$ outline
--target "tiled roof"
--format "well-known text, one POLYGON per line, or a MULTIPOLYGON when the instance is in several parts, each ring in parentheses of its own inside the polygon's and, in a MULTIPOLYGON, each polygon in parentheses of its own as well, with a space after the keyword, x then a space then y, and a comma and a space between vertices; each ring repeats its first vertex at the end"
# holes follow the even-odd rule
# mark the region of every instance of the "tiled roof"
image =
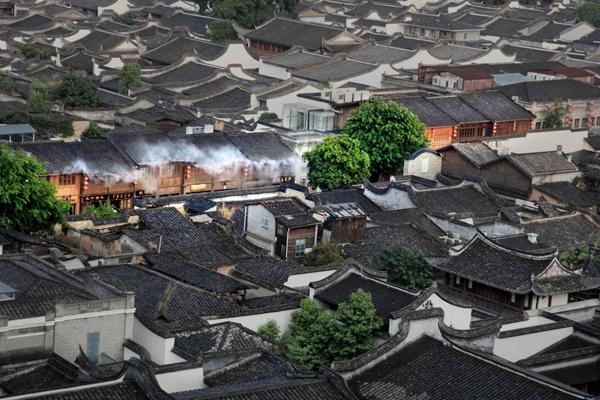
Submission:
POLYGON ((109 266, 80 272, 82 274, 95 274, 101 279, 119 289, 132 291, 135 295, 136 316, 145 321, 153 321, 159 323, 198 323, 204 317, 223 315, 241 311, 241 307, 233 300, 218 297, 202 290, 178 284, 173 281, 155 274, 141 267, 130 265, 109 266))
POLYGON ((194 359, 198 359, 203 355, 209 353, 223 352, 258 351, 268 351, 273 348, 273 344, 265 340, 259 335, 240 325, 230 322, 226 322, 212 325, 193 331, 187 331, 175 333, 175 348, 194 359))
POLYGON ((554 151, 548 152, 531 153, 519 154, 512 154, 507 157, 509 160, 530 177, 540 175, 566 173, 578 171, 577 166, 567 159, 567 157, 554 151))
POLYGON ((532 280, 532 276, 536 277, 549 267, 555 256, 554 251, 547 254, 535 255, 508 249, 478 235, 456 255, 449 258, 446 263, 434 265, 437 269, 499 289, 514 293, 524 294, 533 291, 540 294, 544 293, 568 293, 583 290, 582 280, 580 276, 571 275, 547 279, 540 279, 532 280))
POLYGON ((423 336, 360 373, 349 381, 350 388, 362 398, 377 400, 387 400, 407 398, 419 398, 423 396, 431 400, 464 400, 489 399, 520 400, 524 398, 538 398, 548 400, 562 400, 578 398, 578 396, 569 394, 563 390, 543 383, 536 379, 485 358, 459 350, 427 336, 423 336))
POLYGON ((586 216, 580 213, 576 213, 569 215, 542 219, 525 222, 523 226, 527 232, 538 234, 538 240, 547 246, 563 250, 573 245, 579 245, 590 242, 592 235, 597 233, 599 230, 598 226, 590 221, 586 216))
POLYGON ((332 38, 343 32, 343 30, 324 25, 309 23, 281 18, 275 18, 247 34, 246 37, 252 39, 288 47, 296 45, 300 46, 309 51, 318 50, 321 48, 323 42, 332 38))
POLYGON ((490 163, 500 160, 500 156, 496 152, 486 145, 479 142, 466 142, 464 143, 453 143, 449 146, 457 151, 457 152, 479 168, 490 163))
POLYGON ((160 21, 160 25, 167 28, 173 29, 180 26, 189 28, 190 32, 204 36, 209 36, 209 31, 210 25, 217 19, 200 15, 179 12, 181 13, 176 13, 171 16, 160 21))
POLYGON ((536 81, 524 82, 500 87, 497 89, 509 97, 517 96, 521 102, 552 102, 557 99, 570 100, 590 100, 600 98, 600 88, 579 81, 567 79, 562 80, 542 81, 536 81))
POLYGON ((263 58, 263 63, 272 64, 284 67, 291 70, 304 68, 313 65, 321 64, 330 60, 330 57, 322 54, 307 52, 301 49, 294 49, 287 52, 283 53, 267 58, 263 58))
POLYGON ((148 82, 159 84, 179 84, 193 82, 208 78, 219 70, 218 68, 211 66, 195 62, 187 62, 187 63, 161 73, 150 78, 145 78, 148 82))
POLYGON ((453 19, 447 15, 441 14, 436 15, 424 14, 418 14, 414 13, 412 14, 408 14, 400 19, 399 23, 406 25, 436 29, 447 31, 453 31, 476 30, 481 28, 471 24, 458 20, 453 19))
POLYGON ((439 216, 446 216, 454 214, 466 214, 478 217, 490 217, 498 215, 499 206, 487 196, 483 194, 471 186, 459 186, 439 189, 434 189, 414 191, 414 194, 418 208, 427 214, 439 216))
POLYGON ((143 54, 143 58, 166 65, 175 63, 181 59, 186 54, 195 55, 204 60, 210 60, 222 53, 226 49, 222 46, 208 41, 203 41, 182 36, 177 36, 166 43, 150 50, 143 54))
POLYGON ((514 36, 518 35, 518 31, 523 28, 527 21, 512 19, 503 18, 499 18, 494 21, 485 27, 485 29, 482 33, 482 35, 495 36, 505 37, 509 36, 514 36))
POLYGON ((260 257, 250 258, 239 261, 234 270, 233 275, 242 279, 270 288, 281 288, 288 279, 290 275, 308 273, 322 270, 322 267, 307 267, 303 265, 281 260, 281 259, 272 257, 262 256, 260 257))
POLYGON ((402 36, 398 36, 391 41, 390 45, 398 48, 412 50, 424 49, 428 49, 436 45, 435 41, 424 40, 420 39, 402 36))
POLYGON ((556 182, 552 183, 545 183, 540 185, 536 185, 536 189, 554 198, 567 205, 570 205, 578 207, 590 207, 600 203, 600 198, 599 196, 580 189, 572 183, 568 182, 556 182))
POLYGON ((381 212, 380 208, 365 196, 362 194, 362 189, 354 188, 349 189, 342 189, 313 193, 308 196, 308 199, 316 201, 317 205, 331 205, 349 203, 355 203, 368 215, 374 213, 381 212))
POLYGON ((282 379, 294 373, 295 371, 289 362, 271 353, 266 352, 256 356, 252 356, 245 359, 236 367, 218 371, 208 376, 205 376, 205 382, 212 387, 231 384, 237 384, 243 382, 252 382, 277 378, 282 379))
POLYGON ((400 48, 381 45, 367 44, 349 52, 348 53, 348 57, 355 60, 372 63, 385 64, 385 63, 392 64, 402 61, 411 57, 414 53, 413 51, 401 49, 400 48))
POLYGON ((136 383, 129 381, 114 384, 88 388, 72 391, 68 391, 61 393, 32 397, 28 397, 37 400, 116 400, 147 400, 149 398, 144 392, 136 383))
POLYGON ((38 142, 13 144, 13 146, 33 155, 45 166, 48 174, 74 173, 84 173, 92 175, 113 175, 117 176, 124 175, 133 168, 132 163, 125 157, 109 142, 105 140, 100 139, 77 142, 38 142))
POLYGON ((363 74, 374 70, 377 66, 373 64, 350 60, 352 59, 341 58, 334 59, 326 63, 313 66, 300 70, 294 71, 291 75, 301 78, 311 80, 316 82, 320 82, 329 80, 334 81, 340 80, 363 74))
POLYGON ((350 273, 349 275, 321 290, 317 290, 315 294, 316 298, 336 308, 342 303, 348 302, 353 293, 360 289, 372 295, 373 304, 378 315, 386 322, 391 312, 398 311, 415 301, 417 297, 417 293, 413 293, 383 282, 379 282, 374 279, 365 278, 355 273, 350 273))
POLYGON ((442 257, 447 255, 447 251, 441 245, 430 238, 422 231, 411 224, 404 225, 373 227, 366 228, 364 234, 365 239, 358 243, 344 246, 344 254, 357 259, 365 265, 369 265, 374 262, 376 263, 379 253, 384 246, 397 246, 421 251, 427 257, 442 257))

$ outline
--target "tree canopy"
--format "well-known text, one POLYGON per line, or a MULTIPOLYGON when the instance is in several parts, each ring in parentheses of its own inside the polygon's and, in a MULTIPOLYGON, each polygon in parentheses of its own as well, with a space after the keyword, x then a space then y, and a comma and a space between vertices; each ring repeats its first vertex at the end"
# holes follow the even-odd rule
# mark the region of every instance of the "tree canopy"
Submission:
POLYGON ((96 219, 100 219, 117 215, 118 213, 111 205, 106 203, 103 203, 99 205, 90 204, 86 205, 82 211, 82 214, 90 215, 96 219))
POLYGON ((303 257, 302 264, 309 266, 322 266, 340 262, 343 261, 343 257, 338 247, 335 243, 330 241, 326 243, 315 247, 308 253, 303 257))
POLYGON ((558 128, 564 126, 564 120, 566 112, 566 108, 561 100, 558 99, 553 102, 553 106, 544 113, 543 127, 549 129, 554 128, 558 128))
POLYGON ((269 320, 264 324, 258 327, 258 334, 267 338, 273 341, 278 341, 281 333, 279 326, 275 320, 269 320))
POLYGON ((320 309, 316 302, 310 299, 302 300, 300 309, 293 314, 289 330, 284 336, 283 341, 285 355, 299 368, 303 370, 313 370, 322 365, 327 365, 336 360, 345 360, 350 359, 370 350, 374 347, 373 335, 379 331, 383 323, 376 313, 370 294, 360 289, 352 294, 348 302, 341 304, 336 313, 320 309))
POLYGON ((239 39, 237 33, 234 28, 232 22, 225 20, 216 20, 210 24, 211 40, 216 43, 224 44, 231 41, 235 41, 239 39))
POLYGON ((46 113, 50 111, 52 107, 52 105, 49 99, 49 89, 42 81, 35 80, 30 83, 29 96, 27 102, 31 109, 35 113, 46 113))
MULTIPOLYGON (((213 0, 211 5, 215 15, 219 18, 236 21, 241 26, 245 28, 251 29, 269 20, 275 16, 278 11, 284 11, 290 14, 294 14, 299 0, 213 0)), ((206 9, 208 2, 203 0, 196 0, 200 10, 206 9)))
POLYGON ((426 147, 428 142, 424 132, 425 127, 418 117, 405 107, 395 102, 374 98, 360 105, 351 115, 344 128, 343 132, 361 143, 361 148, 369 154, 371 175, 371 179, 377 179, 382 175, 391 174, 402 169, 404 158, 419 148, 426 147))
POLYGON ((141 69, 139 65, 135 63, 128 63, 130 64, 125 64, 119 73, 119 89, 122 94, 128 95, 130 90, 139 88, 142 84, 141 75, 141 69))
POLYGON ((43 165, 33 157, 20 150, 16 151, 11 149, 6 144, 0 144, 0 228, 29 232, 49 229, 54 224, 62 221, 70 206, 68 202, 57 199, 55 187, 47 180, 43 176, 45 172, 43 165))
POLYGON ((53 90, 53 98, 64 103, 65 106, 75 108, 92 108, 98 106, 99 100, 96 94, 96 87, 87 77, 78 75, 73 73, 66 76, 53 90))
POLYGON ((405 248, 398 246, 387 246, 382 248, 378 256, 378 264, 381 269, 387 271, 389 280, 394 283, 413 289, 421 290, 430 287, 433 281, 433 272, 423 255, 419 250, 405 248))
POLYGON ((303 157, 307 160, 308 166, 308 179, 311 185, 327 190, 338 188, 361 182, 370 176, 370 158, 366 151, 362 150, 359 141, 353 139, 347 135, 343 134, 328 137, 311 151, 305 153, 303 157))
POLYGON ((94 123, 90 123, 90 125, 83 131, 81 136, 82 138, 87 140, 99 138, 102 135, 103 131, 98 125, 94 123))
POLYGON ((578 21, 582 21, 587 22, 592 25, 596 27, 600 27, 600 1, 587 1, 577 8, 576 14, 578 21))

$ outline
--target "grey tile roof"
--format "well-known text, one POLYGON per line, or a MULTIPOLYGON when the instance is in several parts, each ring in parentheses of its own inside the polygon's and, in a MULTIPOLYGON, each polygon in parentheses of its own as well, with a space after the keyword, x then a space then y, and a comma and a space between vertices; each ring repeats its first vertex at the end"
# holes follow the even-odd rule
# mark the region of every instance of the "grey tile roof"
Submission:
POLYGON ((226 352, 255 351, 270 351, 274 345, 257 334, 242 326, 231 322, 225 322, 208 326, 199 330, 178 332, 174 334, 175 338, 175 348, 194 359, 199 359, 202 355, 210 353, 226 352))
POLYGON ((556 57, 559 53, 553 51, 545 50, 538 48, 519 46, 507 44, 502 46, 502 50, 506 53, 515 55, 516 61, 521 62, 540 62, 549 61, 556 57))
POLYGON ((473 47, 461 46, 449 44, 439 44, 434 47, 429 48, 428 52, 433 56, 444 60, 451 59, 455 63, 460 62, 464 62, 483 55, 488 52, 487 50, 473 47))
POLYGON ((291 70, 304 68, 310 66, 324 63, 331 59, 331 57, 324 55, 305 51, 301 49, 295 49, 274 56, 262 59, 263 63, 272 64, 284 67, 291 70))
POLYGON ((390 42, 391 46, 403 49, 414 50, 423 49, 427 49, 431 48, 436 45, 435 41, 426 40, 408 37, 403 36, 399 36, 395 38, 390 42))
POLYGON ((93 294, 86 289, 86 283, 75 278, 67 273, 53 271, 52 267, 32 258, 8 258, 0 260, 0 281, 16 290, 14 300, 0 302, 0 316, 4 316, 10 320, 45 316, 49 312, 54 311, 56 305, 116 297, 105 290, 97 288, 94 283, 88 281, 87 286, 97 289, 97 293, 93 294))
POLYGON ((64 173, 82 173, 99 176, 120 176, 132 170, 133 164, 124 156, 108 141, 100 139, 77 142, 38 142, 13 144, 13 146, 33 155, 45 166, 48 174, 54 175, 64 173))
POLYGON ((366 278, 354 273, 352 273, 322 290, 317 290, 315 294, 316 298, 336 308, 341 304, 349 301, 352 294, 360 289, 372 295, 373 304, 378 315, 385 321, 389 318, 390 313, 401 310, 409 305, 417 299, 417 293, 411 292, 389 284, 366 278))
POLYGON ((144 53, 142 57, 148 60, 162 64, 168 65, 177 62, 186 54, 195 55, 204 60, 210 60, 215 58, 225 50, 224 46, 207 41, 198 40, 182 36, 177 36, 166 43, 152 49, 144 53))
POLYGON ((378 67, 373 64, 351 60, 344 58, 337 58, 325 63, 292 72, 293 76, 317 82, 328 81, 335 81, 349 78, 369 72, 378 67))
POLYGON ((570 182, 555 182, 553 183, 545 183, 540 185, 536 185, 536 188, 545 194, 557 199, 564 204, 579 207, 591 207, 600 203, 600 197, 596 194, 582 190, 570 182))
POLYGON ((232 384, 237 384, 241 382, 252 382, 277 378, 280 379, 286 378, 295 372, 289 362, 271 353, 266 352, 256 356, 252 356, 245 359, 237 367, 218 371, 208 376, 205 376, 205 380, 211 387, 232 384))
POLYGON ((481 167, 490 163, 500 160, 500 156, 493 150, 485 144, 478 142, 467 142, 465 143, 452 143, 450 146, 476 166, 481 167))
POLYGON ((55 23, 53 19, 43 15, 36 14, 28 17, 15 22, 9 24, 10 28, 14 30, 41 30, 45 27, 49 27, 55 23))
POLYGON ((588 219, 586 216, 580 213, 543 219, 528 221, 523 224, 525 231, 538 234, 538 240, 545 245, 563 250, 573 245, 579 245, 589 243, 592 237, 598 233, 599 227, 588 219))
POLYGON ((91 33, 76 41, 72 44, 83 46, 87 50, 94 53, 98 52, 102 50, 108 50, 113 48, 122 42, 126 40, 126 37, 99 30, 95 30, 91 32, 91 33))
POLYGON ((275 44, 286 47, 291 47, 295 45, 300 46, 309 51, 319 50, 323 42, 333 38, 343 32, 343 30, 325 25, 304 22, 281 18, 275 18, 247 34, 246 37, 252 39, 275 44))
POLYGON ((341 189, 330 191, 326 191, 310 194, 307 198, 311 200, 316 201, 317 205, 331 205, 349 203, 355 203, 368 215, 382 211, 376 204, 363 195, 362 190, 357 188, 351 188, 349 189, 341 189))
POLYGON ((443 257, 447 255, 447 250, 442 246, 414 225, 409 223, 401 225, 369 227, 365 229, 364 238, 361 242, 344 246, 343 250, 345 255, 355 258, 365 265, 376 263, 380 252, 385 246, 396 246, 409 249, 419 250, 427 257, 443 257))
POLYGON ((169 323, 198 323, 204 317, 224 315, 241 311, 241 307, 233 300, 218 297, 202 290, 179 284, 169 279, 156 275, 142 267, 131 265, 120 265, 86 270, 79 274, 94 274, 104 281, 119 289, 132 291, 135 295, 136 316, 142 320, 160 324, 169 323))
POLYGON ((198 81, 205 79, 216 73, 219 69, 215 67, 195 62, 187 62, 187 63, 148 78, 143 78, 151 83, 160 84, 172 84, 170 85, 188 83, 198 81))
POLYGON ((414 97, 406 97, 393 99, 397 102, 403 105, 419 117, 419 118, 427 127, 450 126, 458 124, 458 122, 426 98, 421 96, 416 96, 414 97))
POLYGON ((365 370, 349 381, 350 388, 360 397, 375 400, 388 400, 404 398, 417 398, 424 396, 431 400, 463 400, 490 399, 519 400, 524 398, 552 400, 562 400, 578 398, 578 396, 541 382, 539 379, 530 377, 505 365, 499 364, 486 358, 459 350, 427 336, 423 336, 365 370))
POLYGON ((541 175, 574 172, 578 171, 577 166, 567 159, 567 157, 554 151, 546 152, 519 154, 511 154, 506 158, 530 177, 541 175))
POLYGON ((211 23, 218 19, 209 17, 181 12, 180 13, 176 13, 165 19, 161 19, 160 24, 163 27, 173 29, 180 26, 189 28, 190 32, 204 36, 209 36, 209 30, 211 23))
POLYGON ((404 16, 397 22, 406 25, 436 29, 447 31, 455 31, 478 30, 482 29, 477 26, 458 20, 456 20, 446 14, 440 14, 436 15, 411 13, 404 16))
POLYGON ((372 44, 367 44, 347 53, 349 58, 365 62, 381 64, 393 64, 402 61, 411 57, 415 53, 412 51, 406 50, 395 47, 372 44))
POLYGON ((187 283, 216 294, 225 294, 234 293, 249 286, 229 276, 219 273, 208 268, 191 262, 187 260, 177 253, 165 253, 159 254, 149 253, 144 257, 152 263, 149 268, 153 269, 180 281, 187 283))
POLYGON ((531 254, 506 248, 481 236, 477 235, 468 245, 456 255, 449 258, 447 262, 434 265, 434 268, 495 288, 509 292, 523 294, 531 292, 541 295, 564 293, 571 293, 586 290, 588 285, 597 286, 597 282, 587 281, 586 277, 575 274, 550 278, 537 277, 551 265, 555 257, 554 250, 547 254, 531 254))
POLYGON ((446 96, 442 97, 432 97, 427 99, 432 103, 447 114, 453 119, 460 123, 467 123, 488 121, 489 119, 469 104, 463 101, 460 97, 454 96, 446 96))
POLYGON ((240 278, 265 287, 274 289, 282 287, 289 277, 291 275, 315 272, 323 269, 319 267, 307 267, 303 265, 292 262, 285 261, 278 258, 263 256, 245 259, 238 262, 234 270, 233 275, 240 278))
POLYGON ((517 36, 519 30, 523 28, 526 25, 527 21, 522 20, 502 18, 499 18, 494 21, 488 25, 486 25, 485 29, 482 33, 483 35, 504 37, 517 36))
POLYGON ((490 217, 498 215, 499 207, 494 201, 471 186, 460 186, 437 189, 433 189, 417 191, 414 192, 414 197, 418 208, 427 214, 445 217, 452 214, 465 215, 471 215, 477 217, 490 217))
POLYGON ((227 135, 231 141, 242 153, 246 157, 250 160, 258 162, 266 160, 279 160, 283 161, 287 159, 292 160, 291 162, 295 162, 298 157, 281 139, 279 135, 274 132, 257 132, 253 133, 232 133, 227 135))
POLYGON ((238 87, 234 87, 213 96, 193 103, 193 106, 201 110, 205 110, 209 112, 214 109, 216 113, 219 110, 240 111, 238 112, 251 108, 251 93, 247 90, 238 87))
POLYGON ((535 41, 551 41, 556 39, 559 37, 560 33, 573 26, 571 25, 558 23, 551 21, 544 26, 542 28, 527 36, 526 35, 526 40, 535 41))
POLYGON ((600 88, 578 81, 567 79, 562 80, 544 81, 535 81, 525 82, 499 87, 498 90, 511 98, 515 96, 522 102, 552 102, 557 99, 570 100, 591 100, 600 98, 600 88))
POLYGON ((109 399, 114 400, 147 400, 149 398, 139 386, 133 382, 128 381, 114 384, 88 388, 60 393, 33 397, 29 397, 38 400, 105 400, 109 399))
POLYGON ((465 102, 492 121, 496 121, 531 120, 536 117, 524 108, 514 102, 499 91, 486 91, 484 92, 461 93, 460 98, 465 102))

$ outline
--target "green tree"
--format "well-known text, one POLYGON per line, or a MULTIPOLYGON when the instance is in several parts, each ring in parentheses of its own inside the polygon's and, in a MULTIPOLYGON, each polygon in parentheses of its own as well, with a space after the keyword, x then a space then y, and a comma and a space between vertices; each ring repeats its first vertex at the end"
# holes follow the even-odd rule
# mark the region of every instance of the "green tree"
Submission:
POLYGON ((65 106, 75 108, 92 108, 98 106, 99 100, 96 94, 96 86, 87 77, 71 73, 64 78, 53 90, 53 98, 62 102, 65 106))
POLYGON ((327 190, 338 188, 361 182, 369 176, 370 172, 370 158, 366 151, 363 151, 359 142, 344 134, 328 137, 311 151, 305 153, 304 157, 308 164, 308 178, 311 185, 327 190))
POLYGON ((258 327, 258 334, 276 342, 279 338, 281 333, 280 328, 275 320, 269 320, 264 324, 258 327))
POLYGON ((300 310, 293 312, 289 329, 282 340, 285 354, 300 370, 312 370, 321 365, 328 364, 332 358, 331 356, 333 321, 332 314, 319 308, 316 302, 310 299, 302 299, 300 310))
POLYGON ((141 69, 139 65, 135 63, 131 63, 129 64, 125 64, 119 73, 119 89, 122 94, 128 95, 130 90, 139 88, 142 84, 141 75, 141 69))
POLYGON ((587 1, 577 8, 576 15, 579 22, 587 22, 592 25, 596 27, 600 27, 600 2, 596 1, 587 1))
POLYGON ((275 121, 279 119, 279 118, 276 113, 270 112, 265 112, 260 115, 258 120, 259 122, 263 121, 266 122, 275 121))
POLYGON ((13 90, 15 86, 15 81, 10 76, 2 75, 0 77, 0 88, 5 91, 9 92, 13 90))
POLYGON ((355 293, 351 294, 350 301, 340 305, 335 315, 334 344, 331 349, 334 360, 347 360, 355 357, 372 349, 374 345, 373 335, 380 330, 383 324, 382 320, 376 313, 371 294, 359 288, 355 293))
POLYGON ((596 246, 583 245, 579 246, 572 246, 567 249, 563 251, 559 254, 559 261, 568 268, 575 270, 585 266, 585 264, 591 260, 594 260, 596 263, 600 261, 598 257, 598 249, 594 248, 596 246))
POLYGON ((208 10, 208 6, 210 2, 210 0, 192 0, 193 3, 196 4, 196 5, 198 9, 197 11, 202 14, 206 12, 208 10))
POLYGON ((356 293, 352 294, 348 302, 341 304, 335 314, 325 310, 320 309, 315 301, 310 299, 304 299, 301 303, 301 309, 293 313, 290 326, 282 340, 285 355, 301 370, 313 370, 322 365, 327 365, 336 360, 346 360, 370 350, 374 347, 373 335, 379 331, 382 325, 382 321, 376 314, 372 301, 371 295, 359 289, 356 293))
POLYGON ((226 19, 235 21, 240 25, 245 28, 251 29, 269 20, 275 16, 278 11, 284 11, 290 14, 294 14, 297 4, 297 0, 278 0, 274 1, 270 0, 213 0, 212 5, 213 11, 218 18, 226 19))
POLYGON ((374 98, 360 105, 352 114, 347 122, 343 132, 361 143, 361 147, 369 154, 371 165, 371 179, 377 179, 382 175, 393 173, 402 169, 404 158, 418 149, 427 146, 428 141, 424 133, 425 126, 416 115, 403 106, 395 102, 374 98))
POLYGON ((398 246, 386 246, 380 250, 377 261, 380 268, 387 271, 389 280, 394 283, 413 289, 421 290, 431 286, 433 279, 433 272, 423 255, 419 250, 405 248, 398 246))
POLYGON ((45 171, 44 166, 33 157, 20 150, 13 150, 4 144, 0 144, 0 228, 31 232, 49 229, 53 224, 62 222, 70 207, 69 203, 56 197, 56 191, 53 185, 44 177, 45 171))
POLYGON ((112 17, 115 22, 127 25, 134 25, 135 21, 133 13, 129 12, 126 12, 122 14, 113 14, 113 17, 112 17))
POLYGON ((343 260, 341 253, 337 245, 331 241, 322 245, 315 247, 308 253, 303 257, 302 264, 309 266, 322 266, 340 262, 343 260))
POLYGON ((94 123, 90 123, 90 125, 83 131, 81 136, 82 138, 87 140, 99 138, 102 135, 103 131, 98 125, 94 123))
POLYGON ((552 107, 545 111, 544 116, 543 123, 543 127, 547 129, 559 128, 564 126, 564 120, 566 113, 566 108, 561 100, 557 99, 553 103, 552 107))
POLYGON ((231 22, 226 20, 215 20, 210 26, 211 40, 216 43, 225 44, 229 42, 239 40, 238 36, 231 22))
POLYGON ((29 96, 27 102, 30 107, 34 113, 46 113, 50 111, 52 107, 52 105, 49 99, 49 92, 48 88, 46 84, 38 80, 34 80, 30 83, 29 96))
POLYGON ((96 205, 92 204, 86 205, 82 211, 82 214, 89 215, 97 219, 100 219, 117 215, 118 213, 110 204, 104 203, 100 203, 102 204, 96 205))

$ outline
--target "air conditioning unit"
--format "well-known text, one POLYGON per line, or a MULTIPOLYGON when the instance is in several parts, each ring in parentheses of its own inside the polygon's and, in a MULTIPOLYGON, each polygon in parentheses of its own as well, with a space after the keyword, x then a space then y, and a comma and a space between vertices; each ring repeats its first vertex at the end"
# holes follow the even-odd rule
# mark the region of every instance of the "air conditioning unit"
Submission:
POLYGON ((203 126, 187 126, 186 129, 186 134, 189 135, 207 133, 213 133, 214 131, 214 126, 211 124, 206 124, 203 126))

